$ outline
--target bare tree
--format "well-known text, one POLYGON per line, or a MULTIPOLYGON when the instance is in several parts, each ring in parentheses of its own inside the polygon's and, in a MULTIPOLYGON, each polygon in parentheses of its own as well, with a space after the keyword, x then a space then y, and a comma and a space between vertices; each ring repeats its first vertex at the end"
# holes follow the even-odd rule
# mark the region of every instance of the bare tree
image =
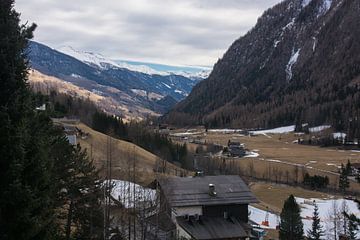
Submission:
POLYGON ((340 222, 341 214, 338 207, 336 200, 335 199, 332 203, 332 206, 328 213, 328 217, 330 221, 329 221, 327 226, 328 230, 328 239, 338 240, 339 231, 340 227, 340 222))

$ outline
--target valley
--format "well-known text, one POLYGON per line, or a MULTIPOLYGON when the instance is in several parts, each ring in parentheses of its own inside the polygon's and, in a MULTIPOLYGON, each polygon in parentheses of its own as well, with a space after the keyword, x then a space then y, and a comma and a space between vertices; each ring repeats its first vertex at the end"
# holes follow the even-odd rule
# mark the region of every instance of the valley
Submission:
POLYGON ((0 83, 0 235, 0 239, 74 240, 79 239, 108 240, 236 240, 357 240, 360 236, 360 0, 274 0, 274 6, 266 10, 270 1, 148 1, 80 2, 66 3, 29 0, 25 8, 45 6, 55 15, 39 14, 39 35, 33 34, 38 24, 30 25, 15 8, 15 0, 0 1, 0 83))
MULTIPOLYGON (((188 142, 194 152, 197 147, 203 145, 191 143, 195 140, 201 142, 208 144, 213 144, 225 147, 231 141, 242 143, 247 151, 254 153, 244 157, 229 157, 216 154, 211 155, 209 162, 213 161, 218 162, 214 165, 215 171, 224 168, 234 169, 234 173, 241 173, 252 178, 268 180, 274 182, 278 182, 291 184, 296 183, 301 183, 306 172, 312 175, 316 175, 328 176, 330 181, 329 184, 332 188, 337 189, 339 178, 339 169, 342 164, 346 165, 348 161, 354 164, 360 163, 360 152, 357 146, 352 150, 345 150, 341 148, 331 147, 323 147, 298 144, 297 141, 300 137, 306 139, 318 134, 302 135, 293 132, 273 133, 269 130, 267 134, 249 134, 245 135, 230 129, 210 129, 206 132, 202 127, 197 129, 190 129, 175 130, 172 136, 183 136, 179 139, 178 137, 173 138, 183 142, 188 142)), ((359 192, 360 188, 359 184, 352 178, 349 190, 359 192)), ((206 160, 201 160, 203 165, 206 166, 206 160)))

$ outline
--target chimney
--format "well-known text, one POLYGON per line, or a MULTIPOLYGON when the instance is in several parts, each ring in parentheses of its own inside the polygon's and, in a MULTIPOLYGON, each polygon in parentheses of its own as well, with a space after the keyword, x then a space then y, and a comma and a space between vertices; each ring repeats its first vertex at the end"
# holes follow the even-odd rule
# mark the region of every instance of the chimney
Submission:
POLYGON ((212 196, 216 196, 217 192, 216 194, 215 188, 215 185, 213 184, 209 184, 209 195, 212 196))

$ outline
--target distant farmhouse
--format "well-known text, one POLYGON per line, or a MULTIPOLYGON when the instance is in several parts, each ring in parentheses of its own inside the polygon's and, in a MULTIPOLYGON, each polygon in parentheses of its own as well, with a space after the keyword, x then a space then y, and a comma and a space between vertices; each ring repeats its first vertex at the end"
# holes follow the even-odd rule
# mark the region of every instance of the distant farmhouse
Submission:
POLYGON ((67 139, 71 145, 76 145, 77 143, 77 139, 78 129, 74 126, 68 125, 64 125, 63 128, 65 135, 67 139))
POLYGON ((242 179, 238 176, 202 176, 198 177, 188 178, 173 177, 159 180, 160 192, 160 204, 161 214, 151 219, 153 227, 150 232, 156 235, 156 239, 240 239, 259 239, 253 230, 248 218, 249 214, 248 208, 248 204, 258 202, 242 179))
POLYGON ((61 128, 64 132, 66 138, 71 145, 77 145, 77 137, 81 137, 82 139, 86 139, 89 135, 89 134, 84 132, 75 125, 76 123, 77 125, 80 121, 79 119, 75 118, 52 118, 53 124, 61 128))
POLYGON ((227 148, 225 152, 226 153, 230 156, 233 157, 242 157, 246 155, 246 151, 245 150, 244 145, 239 142, 230 141, 229 139, 227 148))

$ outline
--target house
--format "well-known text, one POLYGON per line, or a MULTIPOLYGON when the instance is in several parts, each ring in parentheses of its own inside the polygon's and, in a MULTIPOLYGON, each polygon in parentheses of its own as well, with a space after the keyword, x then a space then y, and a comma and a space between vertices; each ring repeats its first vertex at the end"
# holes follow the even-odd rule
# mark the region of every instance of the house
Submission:
POLYGON ((68 141, 71 145, 76 145, 77 143, 77 138, 78 130, 75 126, 69 125, 63 125, 63 130, 68 141))
POLYGON ((246 152, 244 148, 244 145, 239 142, 234 142, 229 140, 228 143, 227 149, 230 156, 233 157, 242 157, 246 155, 246 152))
MULTIPOLYGON (((165 236, 175 236, 180 239, 240 239, 257 239, 252 233, 252 227, 249 222, 248 204, 253 203, 257 203, 258 201, 241 178, 235 175, 221 176, 200 176, 199 177, 185 178, 175 177, 159 179, 160 197, 160 207, 163 219, 167 222, 171 221, 174 224, 172 229, 157 229, 165 236)), ((160 238, 164 240, 170 238, 160 238)))

